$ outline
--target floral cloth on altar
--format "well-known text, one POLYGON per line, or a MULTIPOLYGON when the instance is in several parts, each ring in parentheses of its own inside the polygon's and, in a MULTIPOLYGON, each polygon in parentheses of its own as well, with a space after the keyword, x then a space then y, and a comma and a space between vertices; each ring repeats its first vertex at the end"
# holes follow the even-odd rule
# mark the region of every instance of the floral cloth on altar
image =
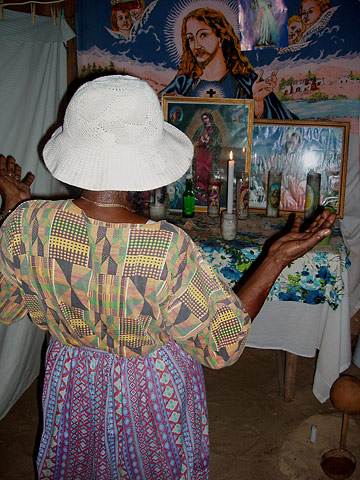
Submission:
POLYGON ((274 285, 268 297, 269 300, 298 301, 310 304, 315 304, 327 302, 335 311, 342 300, 344 291, 344 286, 342 278, 342 271, 349 266, 349 261, 343 244, 339 242, 338 246, 339 250, 337 254, 330 252, 322 252, 306 254, 301 260, 302 268, 298 269, 299 261, 293 263, 283 271, 274 285))
MULTIPOLYGON (((342 273, 350 265, 345 246, 342 240, 340 230, 337 225, 333 230, 329 246, 318 246, 285 268, 274 284, 268 296, 266 301, 293 301, 311 304, 328 303, 332 309, 336 310, 343 298, 344 288, 342 273)), ((232 288, 236 284, 258 256, 267 237, 272 233, 279 230, 284 225, 284 221, 279 219, 271 224, 261 216, 254 217, 246 222, 234 241, 228 242, 224 241, 214 228, 209 227, 209 222, 203 224, 196 220, 196 226, 183 226, 202 250, 203 255, 212 266, 219 278, 232 288), (249 223, 251 232, 246 232, 249 223), (262 233, 254 233, 256 230, 262 233)))

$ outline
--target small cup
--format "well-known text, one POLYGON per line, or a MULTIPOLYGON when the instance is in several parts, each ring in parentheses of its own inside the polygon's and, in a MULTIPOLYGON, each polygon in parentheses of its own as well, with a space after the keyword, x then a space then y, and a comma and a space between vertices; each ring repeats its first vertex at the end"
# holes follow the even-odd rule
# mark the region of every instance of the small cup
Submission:
POLYGON ((166 205, 164 204, 159 204, 157 205, 153 203, 149 205, 149 215, 151 219, 155 221, 159 221, 165 219, 166 213, 166 205))
POLYGON ((229 241, 231 241, 235 239, 237 231, 237 217, 236 213, 229 213, 225 211, 223 211, 221 217, 221 234, 224 240, 229 241))

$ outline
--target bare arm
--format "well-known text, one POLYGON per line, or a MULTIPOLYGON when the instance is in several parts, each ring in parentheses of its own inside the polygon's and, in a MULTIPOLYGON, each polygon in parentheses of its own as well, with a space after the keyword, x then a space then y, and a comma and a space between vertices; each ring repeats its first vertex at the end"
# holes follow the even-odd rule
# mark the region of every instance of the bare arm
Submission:
POLYGON ((251 318, 254 319, 260 310, 275 281, 283 269, 292 262, 303 255, 323 239, 331 233, 330 228, 336 219, 336 215, 325 209, 305 231, 300 233, 300 228, 302 220, 299 216, 295 220, 291 231, 275 241, 270 248, 267 254, 260 264, 243 286, 234 289, 234 291, 239 297, 251 318))

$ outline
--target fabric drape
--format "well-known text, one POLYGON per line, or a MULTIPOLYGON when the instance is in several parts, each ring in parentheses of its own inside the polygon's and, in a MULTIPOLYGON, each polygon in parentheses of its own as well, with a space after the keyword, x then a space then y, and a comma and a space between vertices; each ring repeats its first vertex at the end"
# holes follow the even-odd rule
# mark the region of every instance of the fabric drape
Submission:
MULTIPOLYGON (((1 118, 0 124, 1 154, 12 155, 20 162, 24 174, 30 170, 37 176, 32 188, 34 196, 53 196, 65 193, 64 187, 52 177, 46 169, 40 156, 43 143, 56 124, 67 87, 66 70, 66 54, 65 43, 75 35, 64 19, 55 26, 51 17, 37 16, 34 25, 30 14, 5 10, 4 19, 0 21, 0 60, 1 82, 0 92, 1 118)), ((13 405, 39 374, 41 349, 44 339, 44 333, 36 328, 27 317, 18 324, 8 327, 0 326, 0 419, 4 417, 13 405)))

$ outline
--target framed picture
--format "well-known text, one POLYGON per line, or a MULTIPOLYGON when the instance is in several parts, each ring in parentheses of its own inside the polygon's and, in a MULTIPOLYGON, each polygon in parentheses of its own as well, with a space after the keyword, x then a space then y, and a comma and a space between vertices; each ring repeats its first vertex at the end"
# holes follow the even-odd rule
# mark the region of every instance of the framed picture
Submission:
POLYGON ((162 96, 162 102, 164 118, 184 132, 192 140, 194 147, 194 156, 191 168, 182 178, 168 186, 169 204, 169 210, 182 211, 182 198, 185 187, 185 180, 186 174, 191 173, 194 181, 195 199, 195 210, 207 210, 207 198, 208 178, 210 171, 217 171, 221 179, 220 207, 225 209, 227 198, 227 165, 231 151, 235 163, 233 192, 235 192, 236 177, 242 170, 250 174, 251 150, 253 123, 253 100, 213 98, 208 99, 173 96, 162 96))
POLYGON ((280 204, 280 214, 287 214, 293 212, 300 214, 304 212, 307 175, 311 170, 321 175, 320 186, 320 205, 334 207, 338 218, 343 218, 344 207, 348 149, 350 124, 346 122, 337 122, 297 120, 264 120, 260 119, 254 121, 253 134, 253 143, 251 159, 250 192, 249 204, 250 212, 261 213, 266 209, 267 187, 269 169, 280 170, 282 174, 280 204))

